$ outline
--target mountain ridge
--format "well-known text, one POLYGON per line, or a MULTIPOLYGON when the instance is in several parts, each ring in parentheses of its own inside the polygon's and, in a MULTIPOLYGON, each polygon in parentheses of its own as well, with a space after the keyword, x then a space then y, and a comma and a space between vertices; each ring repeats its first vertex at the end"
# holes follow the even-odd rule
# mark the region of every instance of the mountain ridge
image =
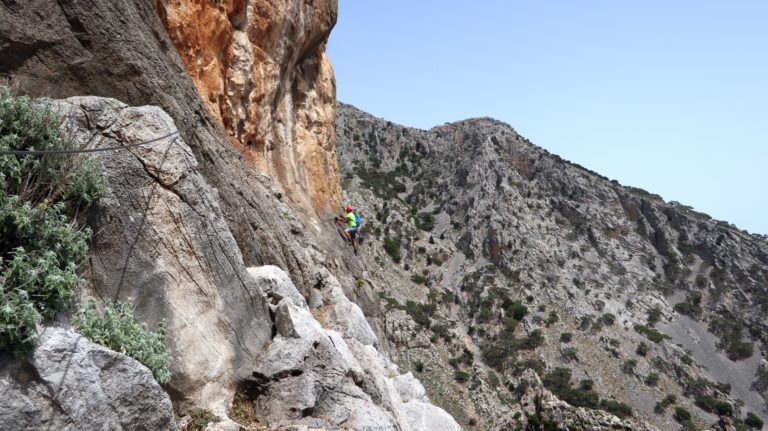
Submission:
MULTIPOLYGON (((663 430, 675 422, 669 415, 654 414, 654 394, 659 383, 697 409, 693 419, 711 423, 715 418, 697 406, 695 397, 731 397, 713 384, 696 390, 694 381, 733 380, 734 391, 755 411, 763 410, 764 399, 742 382, 757 382, 767 329, 760 316, 766 306, 768 245, 762 237, 746 233, 675 203, 667 203, 643 189, 629 188, 536 146, 502 121, 486 118, 464 120, 424 130, 398 126, 340 102, 336 124, 337 146, 346 198, 368 215, 368 246, 363 253, 369 265, 376 288, 387 303, 386 324, 395 345, 393 355, 413 368, 412 356, 423 348, 442 350, 439 356, 424 353, 421 366, 482 376, 469 382, 475 390, 494 380, 481 377, 492 370, 513 385, 520 362, 542 360, 545 383, 558 366, 573 367, 573 373, 593 380, 601 398, 616 399, 636 409, 636 414, 663 430), (680 339, 689 329, 677 323, 691 317, 690 325, 713 339, 710 354, 722 359, 722 364, 691 356, 685 351, 694 347, 680 339), (501 359, 492 367, 481 364, 510 343, 537 345, 517 352, 514 360, 501 359), (511 333, 503 325, 517 302, 525 307, 529 316, 508 320, 511 333), (634 390, 612 392, 604 379, 608 377, 634 390), (578 340, 579 344, 557 341, 554 326, 578 340), (463 361, 459 339, 467 340, 472 359, 463 361), (733 362, 724 355, 737 355, 740 347, 751 354, 733 362), (738 377, 722 368, 721 364, 743 368, 738 377), (413 342, 403 332, 432 334, 413 342), (634 352, 635 348, 654 352, 647 358, 634 352), (729 319, 739 323, 727 328, 721 324, 729 319), (695 362, 704 361, 713 369, 707 370, 695 362)), ((472 402, 465 412, 453 401, 440 399, 438 403, 468 427, 472 419, 482 430, 501 425, 488 418, 500 417, 515 407, 497 400, 495 408, 472 402)), ((443 393, 456 383, 431 374, 421 381, 435 380, 443 393)), ((500 399, 499 392, 482 390, 482 397, 500 399)))
MULTIPOLYGON (((517 131, 509 122, 490 116, 478 116, 447 122, 427 128, 422 128, 405 125, 398 125, 399 127, 426 132, 438 131, 443 128, 459 126, 463 124, 481 123, 485 122, 509 128, 525 142, 537 149, 555 158, 604 180, 618 185, 643 197, 656 200, 668 205, 674 206, 693 214, 697 214, 706 219, 711 219, 719 223, 724 227, 728 227, 741 233, 754 236, 762 240, 768 241, 768 235, 743 229, 725 219, 717 219, 704 212, 698 210, 694 207, 673 199, 667 200, 660 195, 646 190, 641 187, 627 184, 623 184, 616 179, 612 179, 582 164, 567 159, 543 147, 537 145, 517 131)), ((349 103, 338 101, 339 106, 344 106, 367 114, 386 123, 395 123, 384 118, 368 112, 349 103)))

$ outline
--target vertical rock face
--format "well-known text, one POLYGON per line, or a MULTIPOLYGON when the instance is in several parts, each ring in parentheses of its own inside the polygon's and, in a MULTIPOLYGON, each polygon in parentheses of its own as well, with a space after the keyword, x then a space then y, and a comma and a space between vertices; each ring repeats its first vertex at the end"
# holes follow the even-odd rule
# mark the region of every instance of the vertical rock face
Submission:
MULTIPOLYGON (((201 176, 192 152, 182 139, 176 137, 133 149, 98 153, 112 191, 91 212, 89 223, 94 231, 89 258, 83 271, 90 282, 85 294, 102 300, 133 299, 139 315, 151 325, 165 318, 174 359, 170 387, 181 407, 205 405, 223 412, 239 377, 248 375, 254 360, 269 342, 271 322, 265 300, 259 288, 247 274, 240 252, 229 230, 217 201, 217 193, 201 176)), ((74 97, 53 103, 54 109, 64 114, 64 132, 79 142, 93 142, 95 147, 112 146, 145 141, 176 132, 172 119, 158 107, 129 107, 113 99, 90 97, 74 97)))
POLYGON ((325 54, 325 41, 336 20, 337 6, 336 1, 320 0, 301 2, 281 0, 231 0, 219 2, 207 0, 158 0, 156 6, 162 21, 201 97, 212 114, 225 128, 233 145, 251 162, 267 172, 301 208, 321 212, 336 206, 340 199, 338 168, 334 148, 333 124, 336 108, 333 71, 325 54))

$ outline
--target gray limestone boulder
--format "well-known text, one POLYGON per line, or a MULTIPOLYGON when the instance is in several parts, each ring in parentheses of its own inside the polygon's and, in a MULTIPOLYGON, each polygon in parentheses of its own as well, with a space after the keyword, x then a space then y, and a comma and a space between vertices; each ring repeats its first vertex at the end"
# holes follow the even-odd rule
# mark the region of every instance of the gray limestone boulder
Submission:
POLYGON ((260 290, 266 294, 271 300, 275 304, 284 298, 289 298, 297 305, 301 307, 307 307, 306 299, 299 293, 287 273, 278 267, 273 265, 266 265, 264 266, 247 268, 248 273, 256 282, 260 290))
POLYGON ((3 429, 14 430, 54 429, 59 430, 176 430, 171 401, 147 368, 132 358, 91 342, 69 329, 57 327, 48 327, 42 330, 39 347, 25 360, 16 360, 5 356, 0 359, 0 421, 3 429))
MULTIPOLYGON (((248 272, 252 274, 272 273, 271 279, 282 281, 270 289, 284 293, 284 298, 275 306, 274 319, 277 334, 247 380, 252 392, 258 394, 256 401, 257 416, 274 429, 314 429, 348 429, 378 431, 394 430, 409 431, 444 430, 451 431, 461 429, 448 413, 430 404, 423 387, 410 373, 400 376, 396 366, 380 354, 374 346, 375 336, 358 307, 345 296, 337 280, 327 273, 320 294, 323 304, 311 311, 305 302, 295 303, 292 298, 298 291, 279 274, 279 269, 262 269, 248 272)), ((260 286, 266 277, 256 276, 260 286)))

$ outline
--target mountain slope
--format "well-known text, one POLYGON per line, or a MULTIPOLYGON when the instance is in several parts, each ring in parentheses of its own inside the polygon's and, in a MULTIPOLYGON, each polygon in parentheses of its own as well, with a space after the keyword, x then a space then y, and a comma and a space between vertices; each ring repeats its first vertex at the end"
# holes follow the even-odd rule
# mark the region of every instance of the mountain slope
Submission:
POLYGON ((768 306, 768 242, 677 203, 667 203, 644 190, 626 187, 536 147, 505 124, 485 117, 448 124, 426 131, 398 126, 340 103, 336 125, 337 149, 346 197, 366 218, 362 254, 370 269, 367 277, 388 304, 385 323, 397 362, 413 370, 427 386, 429 396, 471 429, 509 429, 531 421, 560 417, 551 411, 527 412, 520 402, 526 392, 521 372, 529 367, 537 371, 547 388, 573 405, 609 410, 620 416, 633 416, 634 428, 643 421, 662 430, 675 427, 674 408, 659 402, 673 395, 678 406, 694 414, 690 425, 706 426, 719 420, 739 422, 748 411, 765 417, 766 366, 761 353, 768 332, 763 317, 768 306))

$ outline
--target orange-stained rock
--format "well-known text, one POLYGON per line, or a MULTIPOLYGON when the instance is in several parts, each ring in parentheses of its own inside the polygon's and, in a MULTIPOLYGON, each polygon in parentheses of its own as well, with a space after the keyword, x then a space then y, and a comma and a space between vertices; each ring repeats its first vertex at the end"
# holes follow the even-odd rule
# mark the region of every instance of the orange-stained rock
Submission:
POLYGON ((288 197, 301 208, 321 213, 339 206, 341 195, 338 166, 334 148, 333 123, 336 111, 335 82, 332 68, 325 54, 326 39, 337 19, 337 0, 287 1, 283 0, 157 0, 157 10, 200 95, 213 115, 219 120, 243 155, 271 176, 282 188, 288 197))

